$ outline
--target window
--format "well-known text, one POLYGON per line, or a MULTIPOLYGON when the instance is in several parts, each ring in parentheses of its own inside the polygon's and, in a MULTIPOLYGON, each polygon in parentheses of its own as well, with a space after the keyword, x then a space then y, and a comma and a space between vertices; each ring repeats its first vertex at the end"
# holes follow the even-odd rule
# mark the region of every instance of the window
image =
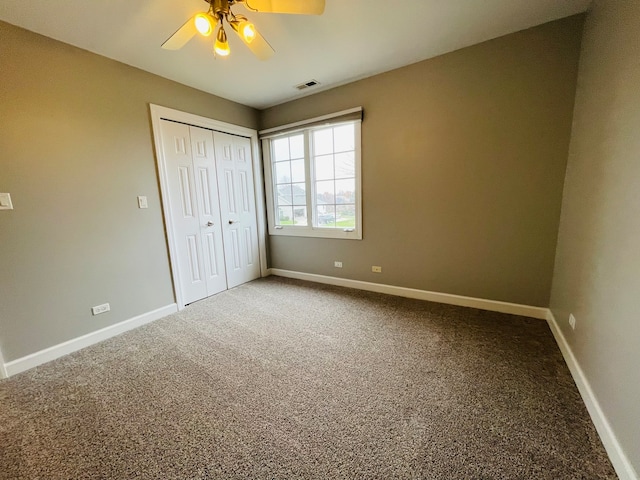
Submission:
POLYGON ((338 119, 331 123, 290 129, 285 133, 279 133, 263 138, 263 147, 268 198, 267 204, 270 235, 280 235, 362 239, 361 218, 360 139, 360 120, 338 119))

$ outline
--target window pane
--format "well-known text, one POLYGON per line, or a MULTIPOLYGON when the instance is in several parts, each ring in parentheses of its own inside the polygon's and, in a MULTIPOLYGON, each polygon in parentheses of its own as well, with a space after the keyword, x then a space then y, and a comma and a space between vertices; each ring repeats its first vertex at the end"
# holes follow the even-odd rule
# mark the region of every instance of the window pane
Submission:
POLYGON ((292 205, 292 193, 290 184, 283 185, 278 185, 277 189, 278 195, 277 202, 278 206, 288 206, 292 205))
POLYGON ((350 178, 355 177, 355 156, 353 152, 346 153, 335 154, 335 178, 350 178))
POLYGON ((335 205, 318 205, 317 210, 317 219, 319 227, 326 227, 335 228, 335 205))
POLYGON ((343 228, 355 228, 356 224, 355 215, 355 204, 349 204, 345 205, 336 205, 336 226, 343 228))
POLYGON ((333 153, 333 131, 332 127, 327 129, 319 130, 313 132, 313 146, 315 155, 321 155, 326 154, 333 153))
POLYGON ((277 161, 290 160, 289 151, 289 138, 281 138, 273 140, 273 147, 274 161, 279 162, 277 161))
POLYGON ((337 152, 351 151, 354 150, 354 125, 352 124, 342 126, 334 128, 334 151, 337 152))
POLYGON ((305 170, 304 159, 299 160, 295 160, 291 161, 291 182, 305 182, 305 170))
POLYGON ((290 137, 290 151, 291 159, 295 159, 304 158, 304 138, 303 133, 295 136, 290 137))
POLYGON ((300 206, 306 206, 306 186, 303 182, 299 184, 295 184, 291 185, 292 190, 293 194, 293 205, 300 206))
POLYGON ((337 180, 335 183, 335 196, 337 204, 344 203, 355 203, 355 179, 349 179, 345 180, 337 180))
POLYGON ((333 155, 326 155, 322 156, 315 157, 315 176, 316 180, 328 180, 334 178, 334 172, 333 155))
POLYGON ((279 225, 293 225, 293 207, 278 207, 278 219, 277 221, 279 225))
POLYGON ((318 206, 325 204, 335 204, 335 196, 334 181, 323 181, 321 182, 316 182, 316 195, 318 206))
POLYGON ((291 183, 291 175, 290 168, 291 162, 287 161, 285 162, 280 162, 275 164, 276 176, 276 183, 291 183))
POLYGON ((294 207, 294 223, 295 225, 306 226, 308 225, 307 216, 307 212, 306 207, 302 207, 298 206, 299 207, 294 207))

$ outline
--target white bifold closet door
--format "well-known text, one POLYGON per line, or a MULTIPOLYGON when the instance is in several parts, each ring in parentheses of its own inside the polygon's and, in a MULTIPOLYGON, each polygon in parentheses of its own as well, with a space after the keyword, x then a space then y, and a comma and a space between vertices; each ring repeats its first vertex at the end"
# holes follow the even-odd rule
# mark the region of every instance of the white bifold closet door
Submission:
POLYGON ((182 300, 185 305, 259 277, 260 271, 258 256, 257 229, 250 143, 248 139, 179 123, 163 120, 162 127, 163 152, 166 165, 172 231, 182 300))
POLYGON ((227 281, 230 288, 260 277, 259 254, 253 173, 250 140, 246 138, 218 132, 213 132, 218 179, 220 187, 220 209, 223 221, 223 233, 227 281))

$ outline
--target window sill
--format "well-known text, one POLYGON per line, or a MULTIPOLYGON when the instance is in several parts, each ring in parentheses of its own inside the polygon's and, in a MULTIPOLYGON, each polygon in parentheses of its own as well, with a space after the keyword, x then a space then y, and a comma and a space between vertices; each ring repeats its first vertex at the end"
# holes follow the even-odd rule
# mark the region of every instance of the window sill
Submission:
POLYGON ((269 234, 273 236, 289 236, 300 237, 323 238, 358 240, 362 240, 362 232, 356 229, 352 231, 345 231, 339 228, 324 228, 302 227, 288 227, 284 226, 279 228, 270 226, 269 229, 269 234))

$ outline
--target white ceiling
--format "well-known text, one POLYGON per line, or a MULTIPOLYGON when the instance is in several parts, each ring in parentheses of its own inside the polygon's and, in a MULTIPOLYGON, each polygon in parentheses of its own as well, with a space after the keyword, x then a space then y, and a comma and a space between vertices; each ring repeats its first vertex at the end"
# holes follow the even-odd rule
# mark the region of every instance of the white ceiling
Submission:
POLYGON ((304 91, 308 94, 396 68, 513 32, 587 10, 592 0, 326 0, 326 10, 322 16, 285 15, 247 12, 243 6, 235 6, 234 11, 248 16, 277 52, 265 63, 255 58, 232 32, 228 38, 232 52, 228 58, 215 58, 212 53, 212 40, 197 36, 179 51, 162 50, 159 46, 193 14, 208 9, 204 0, 1 0, 0 19, 36 32, 216 95, 261 109, 304 95, 293 87, 312 79, 322 82, 320 86, 304 91))

